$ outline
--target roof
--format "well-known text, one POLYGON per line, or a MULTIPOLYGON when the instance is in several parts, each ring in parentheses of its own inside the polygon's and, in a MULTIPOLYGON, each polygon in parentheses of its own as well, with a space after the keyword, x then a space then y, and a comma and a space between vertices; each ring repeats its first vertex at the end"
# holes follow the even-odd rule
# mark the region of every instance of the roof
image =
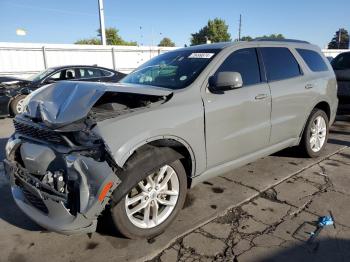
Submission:
POLYGON ((61 65, 63 66, 59 66, 49 67, 52 69, 56 69, 54 70, 68 68, 69 66, 69 68, 73 67, 73 68, 77 67, 81 67, 96 68, 102 69, 110 71, 114 71, 115 70, 103 67, 91 65, 61 65))
MULTIPOLYGON (((174 51, 191 50, 201 50, 216 49, 221 50, 227 47, 242 43, 246 43, 249 41, 237 41, 233 42, 223 42, 208 44, 204 44, 186 47, 184 48, 174 50, 174 51)), ((279 39, 261 38, 257 38, 249 42, 261 42, 281 44, 306 44, 310 44, 309 42, 301 40, 289 39, 279 39)))
POLYGON ((220 43, 204 44, 191 46, 174 50, 174 51, 189 50, 203 50, 212 49, 216 49, 220 50, 225 48, 229 46, 231 46, 239 42, 218 42, 220 43))

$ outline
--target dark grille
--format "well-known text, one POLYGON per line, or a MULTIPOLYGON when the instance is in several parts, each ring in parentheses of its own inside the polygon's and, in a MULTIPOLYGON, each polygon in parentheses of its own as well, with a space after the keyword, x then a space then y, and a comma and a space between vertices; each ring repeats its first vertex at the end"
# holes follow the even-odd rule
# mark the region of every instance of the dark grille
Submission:
POLYGON ((17 133, 30 137, 41 140, 57 144, 65 144, 64 140, 60 134, 54 131, 34 126, 19 122, 15 120, 14 121, 14 126, 17 133))
POLYGON ((33 194, 28 190, 24 187, 21 187, 23 193, 27 201, 33 206, 37 209, 43 212, 43 213, 48 214, 48 210, 42 199, 33 194))

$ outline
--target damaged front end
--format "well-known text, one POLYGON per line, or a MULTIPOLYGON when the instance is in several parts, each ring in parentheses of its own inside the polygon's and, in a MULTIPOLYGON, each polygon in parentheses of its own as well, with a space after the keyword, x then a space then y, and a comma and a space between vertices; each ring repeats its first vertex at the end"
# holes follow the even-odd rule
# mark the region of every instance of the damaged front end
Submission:
POLYGON ((10 178, 13 196, 17 204, 29 217, 42 226, 50 230, 68 234, 76 232, 94 232, 97 224, 97 218, 105 207, 113 190, 119 186, 120 180, 105 160, 97 158, 96 153, 101 149, 97 147, 83 148, 75 148, 69 147, 63 143, 58 145, 59 136, 54 137, 53 134, 41 137, 45 140, 35 139, 41 131, 44 136, 44 129, 40 129, 34 125, 15 119, 16 133, 9 140, 6 147, 7 158, 4 162, 6 172, 10 178))
POLYGON ((97 122, 109 118, 115 117, 164 100, 152 95, 144 94, 139 94, 133 90, 129 92, 113 90, 101 84, 65 82, 56 84, 34 94, 26 107, 26 114, 18 115, 14 120, 15 132, 9 140, 6 146, 5 170, 10 178, 12 193, 16 203, 28 216, 40 225, 50 230, 66 234, 95 232, 97 219, 108 203, 114 190, 117 190, 122 182, 118 173, 119 168, 115 163, 102 139, 91 131, 97 122))

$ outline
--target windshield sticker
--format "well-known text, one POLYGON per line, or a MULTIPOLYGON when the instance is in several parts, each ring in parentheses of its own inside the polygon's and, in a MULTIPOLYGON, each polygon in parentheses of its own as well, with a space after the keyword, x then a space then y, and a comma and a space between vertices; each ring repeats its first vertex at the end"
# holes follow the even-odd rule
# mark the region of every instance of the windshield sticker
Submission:
POLYGON ((185 81, 187 78, 187 76, 185 75, 180 77, 180 81, 185 81))
POLYGON ((188 58, 196 58, 205 59, 209 59, 214 56, 214 53, 194 53, 190 54, 188 58))

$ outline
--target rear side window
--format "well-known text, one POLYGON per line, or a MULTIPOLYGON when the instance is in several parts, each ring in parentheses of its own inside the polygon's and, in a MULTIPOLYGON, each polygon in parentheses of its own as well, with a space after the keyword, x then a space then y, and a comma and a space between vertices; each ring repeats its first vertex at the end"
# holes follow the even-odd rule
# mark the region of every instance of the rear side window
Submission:
POLYGON ((114 74, 110 71, 104 70, 101 69, 101 71, 103 75, 104 76, 109 77, 113 75, 114 74))
POLYGON ((81 68, 80 70, 79 68, 80 72, 81 78, 94 78, 103 76, 102 72, 98 69, 90 68, 81 68))
POLYGON ((280 47, 265 47, 260 49, 263 58, 266 71, 267 77, 269 81, 275 81, 287 79, 295 77, 302 75, 302 73, 299 65, 295 58, 288 48, 280 47))
POLYGON ((321 58, 320 54, 312 50, 302 49, 296 49, 308 66, 313 72, 317 72, 328 71, 328 68, 322 57, 321 58))
POLYGON ((221 65, 217 71, 216 74, 220 72, 237 72, 241 74, 244 86, 257 84, 261 82, 259 66, 257 57, 256 48, 248 48, 246 49, 242 49, 234 52, 229 56, 226 59, 221 65))
POLYGON ((350 53, 343 53, 341 54, 340 54, 335 58, 332 60, 331 64, 334 70, 339 70, 350 69, 350 53))

